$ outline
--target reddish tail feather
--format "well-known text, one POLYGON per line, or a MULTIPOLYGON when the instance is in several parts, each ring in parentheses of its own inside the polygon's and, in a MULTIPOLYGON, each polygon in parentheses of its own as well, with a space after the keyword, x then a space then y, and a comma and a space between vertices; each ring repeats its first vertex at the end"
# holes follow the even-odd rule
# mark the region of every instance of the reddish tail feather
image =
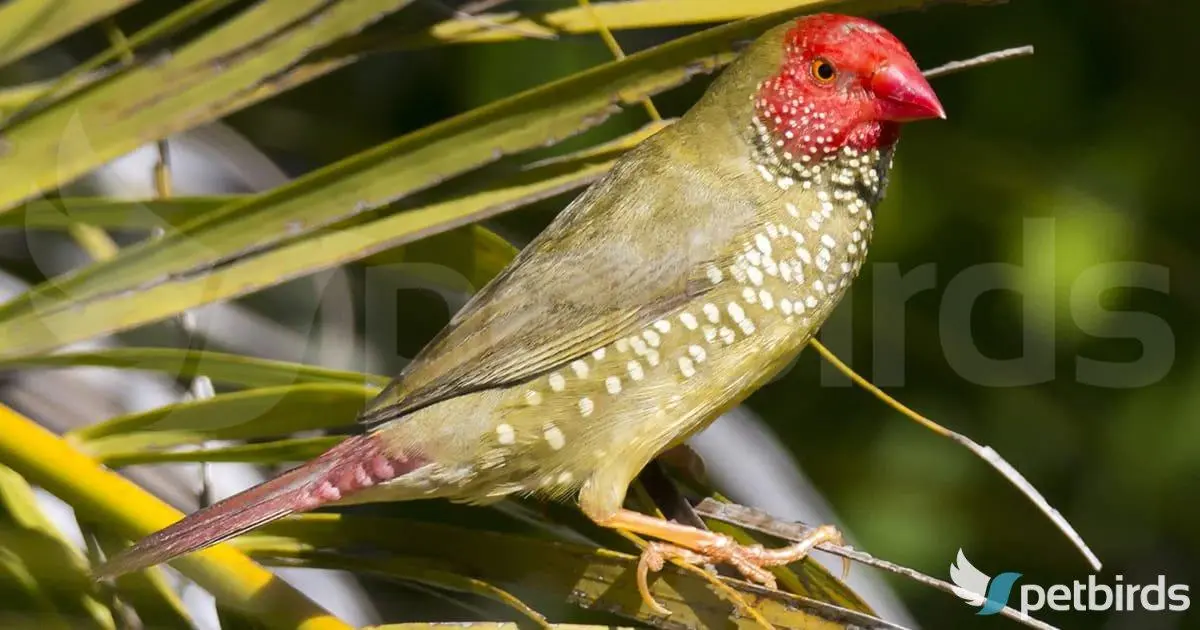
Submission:
POLYGON ((417 457, 396 457, 385 453, 375 435, 353 436, 312 460, 273 479, 209 506, 143 539, 114 557, 96 570, 97 578, 106 578, 146 568, 213 545, 290 514, 308 511, 327 503, 336 501, 357 491, 391 479, 416 469, 424 462, 417 457))

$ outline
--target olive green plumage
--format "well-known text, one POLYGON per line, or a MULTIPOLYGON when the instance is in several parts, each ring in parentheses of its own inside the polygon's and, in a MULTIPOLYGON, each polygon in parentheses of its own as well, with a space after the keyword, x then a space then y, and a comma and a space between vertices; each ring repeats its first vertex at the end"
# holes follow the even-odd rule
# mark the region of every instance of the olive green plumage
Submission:
POLYGON ((754 88, 779 67, 785 25, 764 36, 727 70, 688 115, 625 155, 607 176, 576 199, 500 276, 482 290, 363 416, 393 450, 418 453, 433 463, 421 473, 366 491, 358 500, 434 495, 480 503, 519 491, 564 496, 580 489, 581 505, 593 517, 619 509, 629 482, 655 454, 690 435, 753 391, 791 360, 836 304, 863 254, 870 227, 865 213, 822 213, 817 189, 795 184, 786 189, 759 168, 771 166, 752 121, 754 88), (855 229, 862 235, 856 254, 845 250, 855 229), (815 229, 808 225, 815 213, 823 223, 815 229), (814 289, 814 282, 837 289, 827 292, 814 289), (791 268, 784 279, 779 265, 791 268))
POLYGON ((782 554, 738 547, 728 538, 620 511, 629 483, 655 455, 692 435, 766 382, 799 352, 844 295, 868 251, 873 209, 882 196, 900 122, 942 116, 941 106, 901 43, 875 23, 845 16, 818 15, 772 29, 746 50, 687 114, 619 159, 610 173, 583 193, 496 278, 473 299, 361 416, 368 433, 351 438, 297 469, 207 508, 143 540, 100 570, 106 576, 145 566, 212 544, 293 512, 326 504, 439 497, 479 504, 522 492, 561 498, 576 496, 583 511, 598 523, 651 535, 677 546, 651 546, 641 560, 643 570, 659 565, 665 556, 730 561, 751 578, 769 584, 765 566, 798 558, 820 540, 835 540, 832 528, 782 554))

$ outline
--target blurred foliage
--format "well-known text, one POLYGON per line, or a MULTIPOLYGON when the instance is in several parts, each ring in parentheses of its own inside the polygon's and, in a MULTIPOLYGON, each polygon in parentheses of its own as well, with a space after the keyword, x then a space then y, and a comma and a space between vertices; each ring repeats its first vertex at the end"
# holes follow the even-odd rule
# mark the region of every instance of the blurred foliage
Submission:
MULTIPOLYGON (((0 214, 0 229, 60 229, 81 223, 139 232, 158 225, 177 236, 125 250, 116 262, 58 279, 0 308, 0 351, 5 369, 51 362, 161 370, 185 380, 200 372, 223 384, 221 395, 82 428, 69 437, 79 468, 179 460, 188 454, 159 448, 214 438, 256 439, 191 458, 276 463, 310 455, 329 438, 256 441, 308 428, 345 425, 378 379, 235 357, 132 349, 49 358, 55 340, 82 339, 160 320, 207 301, 243 295, 333 265, 347 264, 365 297, 375 272, 414 262, 445 266, 460 283, 477 288, 507 261, 512 250, 487 229, 450 229, 479 219, 516 245, 529 241, 622 147, 572 154, 610 140, 636 140, 646 120, 636 106, 607 118, 611 98, 630 105, 641 95, 688 82, 654 99, 667 117, 683 114, 708 83, 694 71, 760 27, 741 25, 615 65, 573 1, 513 0, 492 23, 456 18, 435 2, 64 2, 73 17, 37 31, 42 1, 0 2, 0 64, 56 42, 55 48, 1 68, 0 159, 0 206, 51 194, 0 214), (139 144, 221 117, 301 179, 263 196, 141 200, 59 198, 51 191, 139 144), (112 12, 132 45, 149 32, 133 66, 117 68, 100 22, 112 12), (105 298, 83 318, 70 301, 83 295, 105 298), (540 40, 539 24, 584 34, 540 40), (62 58, 98 61, 72 74, 62 58), (542 92, 506 99, 564 78, 542 92), (204 282, 225 279, 217 294, 204 282)), ((1035 44, 1037 57, 955 75, 934 84, 951 118, 907 130, 865 274, 823 333, 823 342, 910 406, 1006 455, 1082 533, 1106 563, 1101 580, 1196 582, 1200 557, 1200 442, 1196 310, 1200 310, 1189 170, 1199 138, 1191 73, 1197 3, 1107 0, 1020 0, 984 10, 957 6, 881 17, 925 66, 1012 45, 1035 44)), ((748 401, 788 445, 867 551, 943 578, 959 547, 988 573, 1015 571, 1042 585, 1086 578, 1087 568, 1048 523, 986 466, 906 422, 805 353, 793 369, 748 401)), ((557 622, 652 622, 622 590, 601 597, 631 561, 616 551, 565 550, 552 528, 563 523, 627 554, 633 547, 606 538, 558 506, 528 506, 547 529, 529 528, 497 512, 438 504, 368 507, 351 518, 420 519, 427 541, 467 524, 482 548, 505 549, 517 560, 558 558, 559 580, 539 591, 499 564, 464 571, 466 544, 424 557, 405 548, 369 567, 369 572, 458 592, 451 603, 381 584, 421 608, 391 611, 407 621, 531 617, 510 609, 517 596, 557 622), (579 595, 560 581, 583 574, 579 595)), ((27 551, 79 568, 83 560, 28 513, 28 484, 0 468, 5 529, 20 528, 22 537, 0 535, 0 601, 30 602, 0 616, 121 624, 120 609, 67 574, 60 583, 40 582, 27 551)), ((628 52, 647 49, 699 31, 696 22, 721 21, 788 4, 844 10, 916 7, 920 1, 765 1, 664 0, 651 12, 596 4, 628 52)), ((345 550, 329 550, 337 526, 313 516, 243 540, 241 548, 280 562, 347 567, 345 550)), ((898 578, 889 580, 925 628, 1014 627, 1011 621, 980 618, 956 599, 898 578)), ((1060 628, 1198 628, 1180 613, 1043 613, 1060 628)), ((665 603, 726 619, 734 608, 694 575, 677 571, 654 585, 665 603)), ((431 309, 403 314, 390 367, 398 368, 450 314, 431 309)), ((116 590, 138 612, 170 624, 178 609, 151 572, 144 583, 116 590)), ((753 603, 776 622, 799 613, 791 628, 829 618, 783 593, 753 603)), ((96 530, 96 543, 148 533, 151 519, 96 530)), ((36 264, 18 259, 5 269, 35 284, 48 279, 36 264)), ((50 488, 56 469, 26 457, 30 481, 50 488)), ((57 492, 68 502, 89 505, 87 476, 57 492)), ((808 562, 796 571, 831 580, 808 562)))

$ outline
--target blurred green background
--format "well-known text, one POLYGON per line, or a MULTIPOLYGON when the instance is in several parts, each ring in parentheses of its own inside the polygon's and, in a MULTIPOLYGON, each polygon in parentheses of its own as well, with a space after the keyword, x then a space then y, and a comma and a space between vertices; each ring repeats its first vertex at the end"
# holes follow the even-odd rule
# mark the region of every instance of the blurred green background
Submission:
MULTIPOLYGON (((1108 0, 1020 0, 989 8, 950 7, 882 18, 926 67, 1000 48, 1033 43, 1038 54, 935 81, 950 120, 913 126, 903 136, 889 198, 880 211, 870 265, 826 332, 825 341, 862 373, 914 408, 1000 452, 1062 511, 1106 563, 1100 582, 1151 582, 1164 573, 1168 583, 1195 584, 1200 576, 1200 325, 1200 252, 1195 245, 1194 189, 1200 94, 1196 78, 1200 3, 1108 0), (1114 372, 1097 377, 1094 362, 1102 362, 1114 372), (1008 287, 968 296, 985 285, 1008 287)), ((919 428, 831 372, 809 351, 788 374, 752 397, 748 405, 766 420, 867 551, 943 578, 959 547, 985 573, 1021 572, 1023 581, 1043 585, 1086 579, 1089 569, 1069 544, 1003 479, 963 450, 919 428)), ((443 118, 611 59, 597 36, 453 47, 376 56, 231 117, 226 121, 293 174, 302 173, 443 118)), ((957 599, 898 578, 888 579, 915 617, 926 628, 1012 628, 1009 620, 977 617, 957 599)), ((1063 628, 1145 629, 1200 628, 1194 606, 1191 613, 1041 613, 1040 617, 1063 628)), ((501 218, 489 224, 518 245, 528 241, 569 199, 568 195, 501 218)), ((559 153, 632 131, 647 120, 642 110, 633 108, 549 153, 559 153)), ((682 114, 708 84, 705 76, 654 100, 667 117, 682 114)), ((677 29, 617 33, 627 52, 644 48, 691 31, 677 29)), ((410 354, 442 324, 414 318, 398 355, 410 354)), ((99 43, 80 36, 66 50, 92 51, 99 43)), ((518 8, 573 4, 540 0, 511 3, 518 8)), ((435 7, 417 5, 433 19, 444 17, 435 7)))

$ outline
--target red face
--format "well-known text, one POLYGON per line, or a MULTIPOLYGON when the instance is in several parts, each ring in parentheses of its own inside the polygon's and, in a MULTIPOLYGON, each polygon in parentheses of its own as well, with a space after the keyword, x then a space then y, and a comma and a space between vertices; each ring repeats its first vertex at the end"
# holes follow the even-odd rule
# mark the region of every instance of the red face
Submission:
POLYGON ((761 85, 755 101, 756 111, 760 120, 772 133, 782 149, 798 158, 819 159, 833 156, 847 148, 862 153, 892 145, 896 141, 900 123, 930 118, 945 118, 944 110, 904 45, 884 28, 868 20, 839 15, 821 14, 801 18, 785 37, 785 60, 781 71, 761 85))

